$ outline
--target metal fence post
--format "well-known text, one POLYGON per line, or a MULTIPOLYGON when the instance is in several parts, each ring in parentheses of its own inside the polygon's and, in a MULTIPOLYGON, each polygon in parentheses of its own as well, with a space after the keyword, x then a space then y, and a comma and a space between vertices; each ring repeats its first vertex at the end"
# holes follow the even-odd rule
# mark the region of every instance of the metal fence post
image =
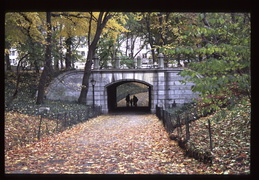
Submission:
MULTIPOLYGON (((163 111, 164 118, 164 122, 166 129, 167 127, 167 114, 166 110, 163 111)), ((168 130, 168 129, 167 128, 167 130, 168 130)))
POLYGON ((170 112, 169 115, 169 122, 170 126, 169 127, 169 131, 170 133, 173 132, 174 128, 174 125, 172 121, 172 116, 173 116, 170 112))
POLYGON ((40 139, 40 134, 42 121, 42 115, 40 115, 40 122, 38 130, 38 136, 37 137, 39 141, 40 139))
POLYGON ((59 117, 59 113, 57 114, 56 125, 56 132, 58 132, 58 125, 59 117))
POLYGON ((156 104, 156 115, 159 119, 158 114, 158 108, 156 104))
POLYGON ((80 117, 79 112, 81 113, 78 109, 77 114, 77 121, 79 122, 80 117))
POLYGON ((187 114, 185 118, 186 126, 186 140, 188 141, 190 138, 189 123, 189 117, 188 113, 184 113, 187 114))
POLYGON ((85 119, 86 120, 88 120, 89 116, 89 108, 86 108, 85 119))
POLYGON ((70 126, 71 120, 71 114, 70 116, 71 112, 69 110, 68 114, 67 119, 68 128, 70 126))
POLYGON ((45 112, 46 113, 50 111, 50 108, 48 107, 40 107, 39 110, 38 110, 41 117, 40 118, 40 122, 38 130, 38 141, 40 139, 40 135, 42 120, 42 116, 45 112))
POLYGON ((157 104, 156 107, 156 114, 159 119, 160 119, 159 113, 159 109, 157 104))
POLYGON ((161 121, 162 119, 162 109, 163 108, 159 107, 159 115, 161 121))
POLYGON ((182 134, 182 130, 181 123, 180 115, 178 114, 177 116, 178 122, 180 133, 181 134, 182 134))
POLYGON ((177 131, 178 137, 180 137, 180 128, 179 115, 177 113, 176 117, 177 131))
POLYGON ((212 141, 211 127, 211 123, 209 119, 208 120, 209 132, 210 146, 211 152, 213 150, 212 141))
POLYGON ((165 123, 165 110, 162 111, 163 117, 163 123, 165 128, 166 128, 165 123))
POLYGON ((64 126, 66 129, 67 123, 67 113, 65 111, 65 119, 64 126))

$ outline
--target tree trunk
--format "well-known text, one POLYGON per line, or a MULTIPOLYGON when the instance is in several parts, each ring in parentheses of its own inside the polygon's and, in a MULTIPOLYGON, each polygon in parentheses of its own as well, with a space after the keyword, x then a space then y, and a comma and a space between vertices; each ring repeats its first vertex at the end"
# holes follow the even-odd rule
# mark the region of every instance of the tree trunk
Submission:
POLYGON ((19 90, 20 78, 20 69, 22 61, 22 60, 28 56, 28 54, 27 54, 20 59, 16 68, 16 78, 17 76, 16 80, 16 84, 15 91, 11 98, 6 104, 7 107, 11 105, 14 99, 17 98, 18 92, 19 92, 18 88, 19 90))
POLYGON ((55 71, 59 71, 59 59, 56 57, 55 56, 54 63, 54 69, 55 71))
MULTIPOLYGON (((161 11, 159 14, 158 12, 159 26, 160 24, 159 33, 159 39, 158 37, 159 41, 159 45, 162 47, 163 46, 163 42, 165 42, 165 38, 164 40, 162 32, 163 30, 163 17, 161 11)), ((159 50, 158 51, 159 53, 159 50)))
MULTIPOLYGON (((7 71, 11 70, 10 58, 9 55, 10 55, 8 51, 8 54, 6 51, 5 56, 6 69, 7 71)), ((9 50, 10 49, 10 45, 9 42, 6 42, 5 44, 5 48, 9 50)))
MULTIPOLYGON (((78 101, 79 104, 86 104, 86 97, 88 92, 89 84, 89 78, 91 74, 91 69, 92 61, 96 47, 97 43, 99 39, 100 38, 94 38, 94 40, 90 46, 89 47, 87 58, 87 60, 85 64, 83 80, 82 81, 82 86, 80 95, 78 101)), ((97 35, 100 34, 99 32, 97 35)))
POLYGON ((89 79, 91 72, 92 59, 95 52, 96 47, 103 29, 108 21, 112 16, 113 15, 108 15, 108 12, 104 13, 105 12, 100 12, 98 18, 97 22, 97 26, 94 38, 92 42, 89 47, 86 64, 85 64, 83 80, 82 81, 82 86, 80 94, 78 101, 79 104, 86 104, 86 97, 88 92, 89 84, 89 79))
POLYGON ((37 59, 35 55, 35 47, 34 49, 35 44, 31 39, 30 37, 31 48, 32 46, 31 51, 32 49, 31 58, 32 59, 34 60, 35 71, 38 75, 40 73, 40 69, 38 60, 35 59, 37 59))
POLYGON ((34 60, 34 63, 35 71, 38 75, 40 73, 40 69, 38 64, 38 60, 34 60))
POLYGON ((154 50, 153 40, 151 36, 151 30, 149 33, 149 42, 151 49, 152 56, 153 60, 153 64, 155 62, 157 62, 155 54, 155 48, 154 50))
POLYGON ((134 53, 135 43, 137 39, 137 36, 134 37, 134 35, 132 35, 131 42, 131 58, 134 59, 134 53))
MULTIPOLYGON (((153 63, 158 61, 156 61, 156 57, 155 57, 155 50, 153 49, 152 46, 151 47, 152 49, 151 49, 151 52, 152 52, 152 59, 153 59, 153 63)), ((151 45, 151 44, 150 44, 151 45)))
POLYGON ((181 63, 180 62, 181 58, 181 54, 178 54, 177 56, 177 60, 178 64, 177 65, 178 67, 182 67, 181 63))
MULTIPOLYGON (((54 70, 58 72, 59 70, 59 60, 60 56, 59 55, 59 51, 60 47, 56 46, 55 50, 58 55, 55 55, 54 58, 54 70)), ((56 41, 55 44, 57 43, 56 41)))
POLYGON ((63 70, 64 69, 63 60, 63 54, 62 50, 59 54, 60 58, 60 69, 63 70))
POLYGON ((50 70, 51 66, 51 43, 52 37, 51 28, 52 30, 51 23, 51 12, 47 12, 46 14, 47 26, 47 42, 45 56, 45 60, 46 60, 43 72, 42 73, 39 81, 38 90, 38 94, 36 104, 43 104, 44 94, 45 83, 48 75, 49 75, 50 70))
POLYGON ((148 39, 151 49, 153 61, 153 63, 158 61, 156 61, 154 46, 153 45, 153 39, 151 34, 152 32, 151 33, 150 20, 150 12, 146 18, 145 17, 146 21, 146 25, 148 34, 148 39))
POLYGON ((5 57, 6 69, 7 71, 11 71, 11 67, 10 62, 9 53, 5 53, 5 57))
POLYGON ((128 39, 129 33, 127 31, 126 35, 126 39, 127 37, 126 42, 126 49, 125 56, 128 56, 128 47, 129 47, 128 43, 128 39))
POLYGON ((60 67, 62 71, 64 69, 63 62, 63 55, 62 46, 63 46, 62 42, 62 38, 60 35, 59 42, 59 46, 60 44, 59 51, 60 61, 60 65, 62 67, 60 67))
POLYGON ((84 72, 83 80, 82 81, 82 87, 80 95, 78 101, 79 104, 86 104, 86 97, 88 92, 89 84, 89 78, 91 74, 91 67, 92 63, 91 61, 87 61, 85 65, 84 72))
POLYGON ((67 50, 66 55, 65 61, 66 67, 66 69, 71 69, 72 66, 71 65, 72 49, 71 48, 72 43, 72 39, 70 36, 66 41, 67 50))

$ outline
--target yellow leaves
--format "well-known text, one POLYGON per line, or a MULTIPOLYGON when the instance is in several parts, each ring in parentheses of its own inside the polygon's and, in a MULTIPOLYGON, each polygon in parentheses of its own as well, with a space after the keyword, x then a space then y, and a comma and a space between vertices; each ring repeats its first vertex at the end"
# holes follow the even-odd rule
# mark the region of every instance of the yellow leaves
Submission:
POLYGON ((87 35, 87 32, 89 24, 89 19, 86 17, 90 17, 89 13, 79 12, 57 12, 54 14, 65 14, 63 15, 52 18, 53 25, 57 28, 59 33, 58 36, 69 37, 79 36, 83 36, 87 35))
POLYGON ((33 40, 38 41, 42 41, 40 40, 44 39, 42 34, 38 28, 38 27, 42 25, 42 21, 39 15, 39 13, 35 12, 9 12, 11 13, 6 13, 5 20, 5 30, 7 38, 11 43, 11 44, 19 42, 22 43, 27 40, 29 36, 33 38, 33 40))
POLYGON ((6 173, 12 173, 17 172, 36 173, 41 174, 50 173, 89 174, 108 174, 112 173, 119 174, 147 174, 160 173, 164 174, 169 173, 180 173, 197 172, 194 165, 196 165, 192 159, 184 160, 183 153, 178 146, 170 146, 172 144, 168 139, 162 124, 154 115, 103 115, 77 125, 61 133, 51 137, 43 139, 36 143, 18 150, 8 151, 6 154, 6 173))
POLYGON ((111 39, 115 41, 117 39, 118 35, 119 35, 123 32, 129 32, 129 30, 125 29, 123 25, 125 22, 126 24, 126 19, 127 17, 123 15, 119 15, 121 16, 115 16, 108 21, 104 29, 103 30, 102 34, 107 34, 109 39, 111 39))
POLYGON ((15 161, 13 162, 15 163, 19 163, 24 159, 19 159, 15 161))
MULTIPOLYGON (((6 40, 10 42, 13 46, 16 43, 25 43, 30 37, 34 40, 43 44, 46 44, 45 39, 47 27, 46 20, 46 12, 13 12, 11 13, 6 13, 5 20, 6 40)), ((91 12, 54 12, 51 14, 55 15, 51 18, 52 24, 55 30, 55 37, 64 37, 87 36, 89 31, 91 12)), ((118 35, 122 32, 127 32, 123 25, 126 24, 127 16, 122 13, 115 12, 117 13, 108 13, 114 16, 107 22, 107 26, 103 29, 103 34, 108 34, 109 39, 116 39, 118 35)), ((91 23, 91 37, 93 38, 96 32, 97 24, 97 20, 100 13, 98 12, 92 12, 93 17, 91 23)))
POLYGON ((117 13, 117 17, 119 17, 119 22, 120 20, 121 24, 126 24, 128 19, 129 19, 128 16, 123 13, 117 13))
MULTIPOLYGON (((11 112, 5 112, 5 149, 8 150, 13 148, 17 145, 24 145, 29 146, 26 143, 34 142, 38 140, 36 136, 37 129, 39 122, 39 117, 37 116, 30 116, 10 111, 11 112)), ((48 129, 54 129, 55 125, 57 124, 53 121, 49 121, 45 119, 43 119, 44 123, 44 127, 43 125, 41 130, 46 132, 47 128, 48 125, 48 129)))
POLYGON ((179 30, 176 26, 175 28, 172 28, 172 33, 173 31, 174 35, 178 36, 179 34, 179 30))
POLYGON ((143 18, 144 17, 142 13, 138 12, 134 13, 132 14, 134 14, 133 18, 137 21, 141 21, 143 18))
POLYGON ((181 164, 176 164, 177 167, 185 167, 185 165, 181 164))
POLYGON ((28 167, 26 166, 24 166, 20 169, 23 170, 28 170, 28 167))
POLYGON ((108 21, 105 29, 107 30, 111 30, 117 32, 128 32, 128 30, 124 28, 125 27, 121 24, 119 24, 117 20, 112 18, 113 19, 111 19, 108 21))
POLYGON ((10 54, 10 53, 9 49, 4 49, 4 53, 6 54, 10 54))

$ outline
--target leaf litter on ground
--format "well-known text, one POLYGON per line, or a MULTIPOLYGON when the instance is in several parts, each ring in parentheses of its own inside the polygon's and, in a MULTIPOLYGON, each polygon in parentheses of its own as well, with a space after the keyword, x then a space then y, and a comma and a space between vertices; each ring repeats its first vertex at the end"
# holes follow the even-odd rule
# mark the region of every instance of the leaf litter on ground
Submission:
MULTIPOLYGON (((238 103, 231 109, 225 108, 218 111, 214 114, 210 115, 206 117, 203 117, 196 121, 190 123, 190 140, 187 142, 200 151, 206 151, 210 152, 210 145, 208 127, 208 118, 211 122, 212 139, 213 151, 212 150, 213 159, 212 166, 208 167, 208 168, 216 173, 225 174, 250 174, 250 152, 251 130, 251 103, 247 100, 243 100, 243 102, 238 103)), ((184 125, 182 128, 182 132, 186 132, 186 128, 184 125)), ((173 133, 177 137, 177 127, 173 133)), ((182 133, 181 138, 184 139, 185 137, 185 133, 182 133)))
POLYGON ((194 174, 215 173, 208 169, 206 164, 199 162, 194 159, 185 157, 182 150, 175 141, 170 140, 162 124, 155 115, 149 114, 143 115, 103 115, 83 123, 78 124, 60 133, 45 137, 39 141, 22 146, 18 146, 5 152, 5 173, 10 174, 14 173, 51 174, 194 174))

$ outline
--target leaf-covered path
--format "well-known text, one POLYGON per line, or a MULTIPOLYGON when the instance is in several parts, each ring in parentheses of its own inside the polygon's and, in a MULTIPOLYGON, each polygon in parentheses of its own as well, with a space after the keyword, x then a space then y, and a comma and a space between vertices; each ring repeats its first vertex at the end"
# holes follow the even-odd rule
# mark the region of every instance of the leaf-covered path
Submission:
POLYGON ((45 138, 35 143, 30 144, 25 147, 13 149, 5 153, 5 173, 21 173, 54 174, 67 173, 72 174, 76 173, 97 174, 120 174, 124 173, 137 174, 154 174, 158 173, 167 174, 191 174, 202 173, 205 165, 196 161, 196 160, 184 157, 183 152, 174 141, 170 140, 160 121, 155 116, 150 114, 140 115, 128 114, 130 115, 120 115, 103 115, 83 123, 77 125, 63 132, 53 136, 45 138))

